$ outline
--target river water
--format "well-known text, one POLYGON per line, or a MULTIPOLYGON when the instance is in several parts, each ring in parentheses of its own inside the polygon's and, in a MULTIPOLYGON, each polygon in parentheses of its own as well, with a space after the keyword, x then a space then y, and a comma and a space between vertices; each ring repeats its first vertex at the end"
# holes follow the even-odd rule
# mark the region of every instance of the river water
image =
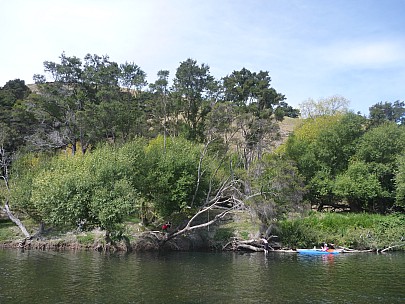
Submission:
POLYGON ((0 250, 0 303, 126 303, 374 303, 405 303, 405 253, 376 254, 372 253, 331 255, 325 256, 304 256, 292 253, 271 253, 266 257, 261 253, 244 254, 232 253, 193 252, 110 254, 94 252, 69 252, 0 250))

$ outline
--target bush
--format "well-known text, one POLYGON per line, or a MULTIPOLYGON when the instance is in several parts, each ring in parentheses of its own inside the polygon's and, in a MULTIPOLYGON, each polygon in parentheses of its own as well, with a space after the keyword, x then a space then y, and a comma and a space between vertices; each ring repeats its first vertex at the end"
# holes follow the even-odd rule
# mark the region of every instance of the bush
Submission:
POLYGON ((284 246, 292 248, 311 248, 319 245, 324 242, 333 243, 338 246, 360 249, 379 249, 388 247, 401 242, 401 238, 405 235, 405 215, 401 214, 386 215, 370 214, 365 213, 357 214, 321 213, 314 213, 304 218, 281 221, 280 224, 281 231, 280 236, 284 246))
POLYGON ((231 239, 234 235, 233 230, 230 228, 218 228, 215 233, 214 238, 215 241, 227 241, 231 239))
POLYGON ((95 241, 95 240, 94 236, 90 234, 85 234, 87 235, 78 235, 77 238, 78 243, 86 246, 87 245, 93 245, 95 241))

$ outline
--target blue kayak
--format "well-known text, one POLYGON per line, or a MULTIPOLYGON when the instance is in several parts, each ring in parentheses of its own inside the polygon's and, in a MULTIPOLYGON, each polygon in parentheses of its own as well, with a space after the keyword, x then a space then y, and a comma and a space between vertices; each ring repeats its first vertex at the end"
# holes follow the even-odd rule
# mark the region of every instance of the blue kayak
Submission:
POLYGON ((342 252, 342 250, 330 249, 326 251, 325 251, 321 249, 296 249, 297 252, 301 254, 315 255, 330 254, 337 254, 342 252))

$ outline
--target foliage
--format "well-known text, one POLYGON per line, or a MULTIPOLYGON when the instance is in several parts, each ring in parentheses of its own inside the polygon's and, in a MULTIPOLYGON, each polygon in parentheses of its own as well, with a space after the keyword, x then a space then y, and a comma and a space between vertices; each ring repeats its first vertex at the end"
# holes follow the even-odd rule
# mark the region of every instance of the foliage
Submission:
MULTIPOLYGON (((238 151, 245 170, 249 171, 254 161, 260 160, 265 152, 271 149, 274 142, 278 135, 278 121, 283 120, 284 114, 284 109, 289 112, 288 105, 284 102, 285 96, 278 92, 270 85, 271 79, 268 72, 264 71, 256 72, 244 68, 239 71, 234 71, 229 75, 223 78, 224 97, 224 101, 233 108, 234 117, 228 129, 232 134, 235 124, 238 134, 234 141, 238 151)), ((247 174, 257 174, 251 171, 247 174)))
POLYGON ((405 208, 405 153, 402 153, 402 154, 398 156, 398 168, 396 172, 395 178, 396 194, 396 205, 405 208))
POLYGON ((369 120, 371 125, 378 125, 388 121, 394 122, 403 125, 405 122, 405 103, 398 100, 393 103, 389 102, 382 103, 382 102, 376 104, 369 108, 369 120))
POLYGON ((334 116, 334 115, 347 113, 348 111, 349 100, 340 95, 337 95, 326 98, 322 98, 317 101, 310 98, 299 105, 300 107, 300 112, 303 118, 315 118, 321 116, 334 116))
POLYGON ((119 65, 115 62, 111 61, 108 56, 86 55, 83 61, 75 56, 70 57, 63 53, 60 57, 60 63, 44 61, 44 71, 52 77, 50 82, 42 75, 35 75, 38 94, 31 96, 29 100, 32 110, 36 117, 41 118, 42 124, 36 126, 36 133, 32 140, 40 147, 51 145, 55 147, 71 146, 74 154, 79 141, 84 154, 89 146, 109 137, 114 140, 132 138, 132 133, 141 134, 141 128, 139 120, 143 115, 140 105, 134 101, 135 97, 132 91, 133 87, 140 90, 146 83, 146 75, 135 63, 127 63, 119 65), (94 125, 99 127, 95 130, 94 125))
POLYGON ((16 159, 13 163, 10 182, 10 202, 11 206, 21 213, 26 215, 38 222, 41 222, 42 218, 40 213, 36 207, 31 203, 32 187, 33 181, 43 172, 51 168, 52 153, 32 153, 20 154, 17 155, 16 159))
POLYGON ((405 148, 405 129, 394 122, 382 124, 371 129, 360 138, 356 148, 356 152, 353 156, 351 166, 358 161, 363 162, 367 170, 357 178, 364 180, 378 180, 378 187, 375 182, 371 184, 376 186, 373 196, 368 199, 364 200, 369 209, 373 209, 377 211, 384 212, 392 208, 395 203, 395 183, 394 181, 395 173, 398 169, 398 156, 402 154, 405 148), (377 200, 373 199, 377 196, 377 200))
POLYGON ((372 201, 376 201, 376 198, 381 197, 383 193, 383 190, 376 175, 371 173, 367 164, 363 162, 352 162, 347 171, 337 176, 333 187, 332 185, 334 194, 347 200, 350 204, 351 210, 361 210, 367 208, 367 202, 372 201))
POLYGON ((177 212, 195 206, 200 206, 208 187, 208 180, 210 173, 206 171, 200 182, 197 193, 195 193, 198 178, 198 165, 201 152, 201 147, 181 138, 170 138, 167 142, 166 148, 164 148, 163 137, 159 137, 151 141, 146 149, 147 168, 142 192, 148 200, 152 201, 161 216, 167 216, 174 212, 177 212), (193 200, 194 194, 196 195, 193 200))
POLYGON ((303 179, 293 161, 276 155, 270 155, 264 158, 261 167, 263 171, 256 186, 254 181, 253 185, 259 188, 262 195, 256 199, 253 199, 251 205, 258 215, 263 224, 269 224, 276 220, 280 220, 288 214, 292 212, 302 212, 304 208, 303 197, 305 193, 305 189, 303 179))
POLYGON ((405 232, 405 216, 402 214, 384 215, 360 213, 354 214, 324 213, 313 213, 304 218, 285 220, 280 223, 281 232, 280 236, 284 246, 292 248, 311 248, 315 246, 320 246, 323 242, 332 243, 337 246, 360 249, 382 249, 399 243, 405 232))
POLYGON ((59 227, 90 229, 97 226, 110 232, 117 230, 128 214, 136 214, 142 217, 146 211, 146 207, 153 208, 160 217, 168 216, 175 212, 187 210, 201 205, 207 194, 212 163, 207 158, 205 167, 199 170, 201 147, 181 138, 167 140, 167 146, 163 147, 163 138, 159 137, 149 143, 141 139, 133 141, 119 147, 115 147, 107 144, 99 146, 89 153, 73 155, 59 154, 48 161, 40 162, 40 158, 29 156, 21 158, 14 168, 12 199, 12 205, 40 222, 59 227))
POLYGON ((185 123, 184 126, 185 138, 192 140, 203 141, 203 129, 205 116, 209 113, 211 100, 215 95, 217 89, 217 85, 212 75, 210 75, 209 66, 205 64, 198 65, 196 60, 188 59, 185 61, 181 62, 176 72, 176 76, 173 82, 173 92, 179 112, 183 115, 185 123))
POLYGON ((112 232, 123 221, 125 216, 136 211, 142 201, 137 190, 142 169, 138 164, 143 157, 143 141, 129 143, 121 149, 115 149, 108 145, 100 147, 90 154, 86 155, 79 154, 74 156, 59 155, 51 159, 50 163, 34 174, 30 180, 24 175, 25 180, 21 181, 16 175, 13 180, 15 184, 13 188, 14 198, 13 203, 20 209, 28 213, 39 221, 59 227, 73 227, 82 226, 88 229, 97 226, 112 232))
MULTIPOLYGON (((176 72, 172 87, 169 87, 169 71, 159 71, 157 80, 146 89, 146 73, 134 63, 117 64, 108 57, 88 54, 82 59, 62 53, 59 62, 44 61, 45 75, 35 75, 36 83, 32 91, 19 79, 8 82, 0 91, 0 143, 7 157, 7 164, 1 170, 12 168, 10 203, 13 208, 37 221, 57 226, 74 227, 80 224, 88 227, 99 226, 117 236, 122 232, 121 224, 128 215, 144 218, 167 217, 179 212, 192 213, 206 201, 210 192, 229 176, 242 180, 240 190, 245 195, 256 194, 255 198, 249 201, 264 223, 268 224, 293 212, 302 212, 304 200, 322 209, 326 205, 385 213, 404 206, 405 188, 403 152, 405 139, 403 126, 404 102, 380 103, 370 108, 370 119, 347 112, 348 100, 341 96, 334 96, 316 101, 310 100, 302 104, 301 115, 308 118, 290 137, 278 154, 269 156, 279 133, 278 123, 285 115, 295 117, 300 113, 285 102, 285 97, 271 86, 271 78, 267 71, 252 72, 245 68, 234 72, 218 81, 211 75, 209 66, 191 59, 181 62, 176 72), (196 143, 211 142, 206 148, 196 143), (74 156, 65 154, 70 148, 74 156), (32 152, 22 156, 21 151, 32 152), (47 152, 42 154, 33 151, 47 152)), ((308 242, 317 234, 308 233, 308 242)))
POLYGON ((333 186, 336 176, 346 171, 349 165, 349 161, 356 151, 356 143, 365 131, 363 126, 364 118, 351 112, 344 115, 328 116, 324 116, 306 120, 288 139, 286 143, 285 152, 286 156, 295 161, 299 172, 305 178, 305 184, 309 186, 306 198, 313 203, 319 205, 335 203, 339 200, 333 192, 333 186))
POLYGON ((232 229, 230 228, 225 228, 221 227, 223 228, 219 228, 215 231, 214 240, 217 241, 227 241, 231 239, 234 235, 234 233, 232 229))
MULTIPOLYGON (((300 112, 298 109, 294 109, 293 107, 288 105, 286 102, 282 101, 280 101, 278 106, 275 111, 275 113, 276 117, 280 117, 282 118, 284 117, 297 118, 300 116, 300 112)), ((277 119, 280 120, 282 119, 277 119)))
POLYGON ((305 121, 303 125, 297 129, 287 141, 284 149, 286 156, 290 158, 296 162, 300 174, 305 177, 305 182, 308 187, 306 198, 321 209, 325 205, 337 207, 342 207, 346 205, 353 211, 369 210, 375 212, 388 212, 395 204, 395 193, 396 187, 401 187, 401 183, 394 184, 394 179, 398 166, 397 158, 404 150, 405 140, 403 127, 391 122, 387 122, 367 129, 366 118, 350 113, 331 117, 325 116, 305 121))
POLYGON ((95 241, 94 235, 90 234, 85 234, 87 235, 77 235, 77 237, 76 237, 79 244, 86 245, 93 245, 95 241))
POLYGON ((25 84, 24 80, 16 79, 7 82, 0 90, 0 146, 8 152, 12 153, 18 150, 20 146, 24 145, 26 140, 25 137, 31 133, 30 123, 31 125, 34 120, 32 116, 27 113, 22 105, 23 100, 27 98, 31 91, 25 84))

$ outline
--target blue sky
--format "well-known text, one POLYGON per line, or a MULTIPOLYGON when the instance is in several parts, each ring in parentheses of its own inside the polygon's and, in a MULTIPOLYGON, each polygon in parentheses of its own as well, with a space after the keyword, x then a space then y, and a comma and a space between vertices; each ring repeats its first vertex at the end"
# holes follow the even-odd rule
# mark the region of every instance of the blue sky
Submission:
POLYGON ((180 62, 190 58, 209 65, 211 74, 218 79, 244 67, 252 71, 269 71, 274 89, 286 96, 289 104, 295 107, 309 98, 317 99, 339 94, 350 100, 350 109, 367 115, 369 107, 381 101, 405 101, 405 0, 234 0, 69 0, 16 0, 10 1, 0 0, 0 86, 13 79, 20 78, 31 84, 33 74, 43 74, 43 61, 57 61, 63 51, 69 56, 83 57, 88 53, 109 56, 111 60, 119 63, 132 62, 138 65, 147 73, 149 82, 153 82, 159 69, 170 70, 172 79, 180 62))

